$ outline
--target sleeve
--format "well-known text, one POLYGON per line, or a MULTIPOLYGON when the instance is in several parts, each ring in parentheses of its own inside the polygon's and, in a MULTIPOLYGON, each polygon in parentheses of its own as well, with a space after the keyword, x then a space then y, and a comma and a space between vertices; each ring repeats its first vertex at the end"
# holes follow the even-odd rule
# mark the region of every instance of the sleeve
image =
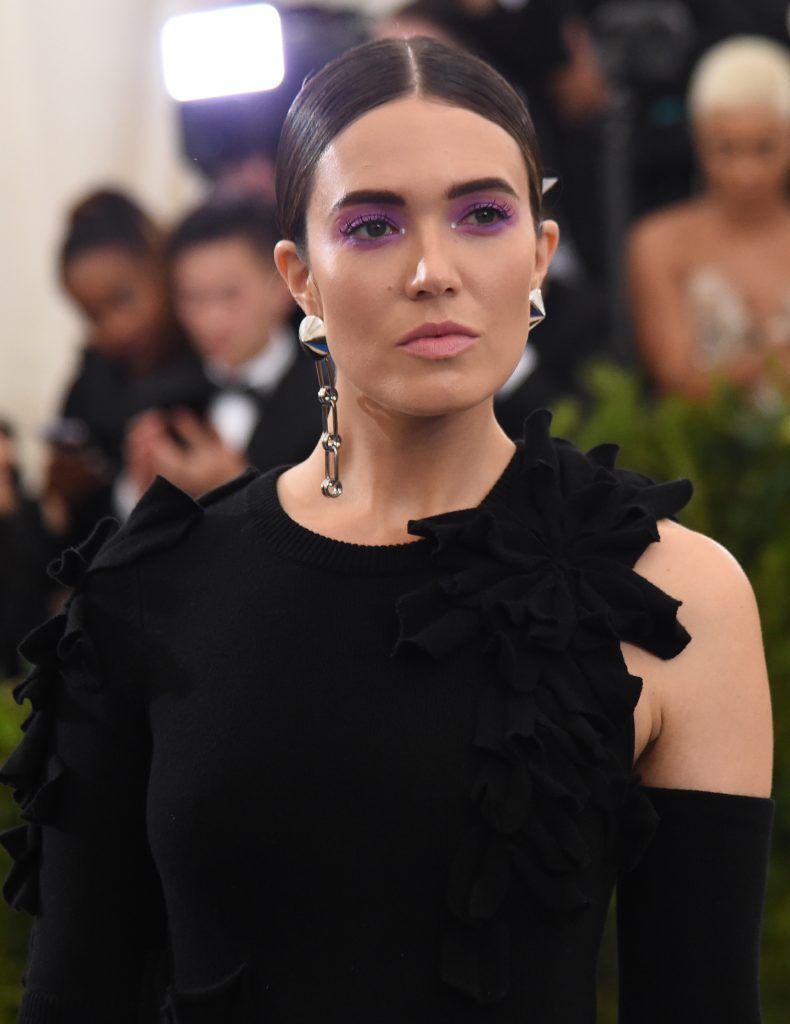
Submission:
POLYGON ((773 799, 698 791, 643 787, 643 791, 652 804, 660 820, 650 844, 633 870, 621 872, 618 882, 617 909, 620 980, 620 1024, 689 1024, 715 1020, 719 1024, 758 1024, 761 1020, 759 985, 759 948, 774 808, 773 799))
MULTIPOLYGON (((19 1024, 124 1024, 138 1020, 145 964, 163 944, 164 920, 161 895, 146 838, 145 803, 151 744, 144 705, 136 595, 136 566, 119 571, 85 572, 61 613, 26 637, 20 651, 35 667, 14 694, 19 702, 29 698, 33 711, 23 726, 24 738, 3 767, 0 780, 13 788, 24 824, 3 834, 2 843, 16 861, 2 891, 13 908, 35 914, 19 1024)), ((66 552, 78 563, 79 551, 66 552)))

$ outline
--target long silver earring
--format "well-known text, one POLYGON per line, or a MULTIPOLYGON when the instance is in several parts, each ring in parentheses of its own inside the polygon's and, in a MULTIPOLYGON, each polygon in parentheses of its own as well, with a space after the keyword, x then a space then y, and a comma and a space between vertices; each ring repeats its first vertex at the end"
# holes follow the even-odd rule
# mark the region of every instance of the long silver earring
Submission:
POLYGON ((338 429, 337 406, 338 395, 335 384, 334 365, 329 351, 324 323, 321 317, 307 314, 301 322, 299 328, 299 338, 302 349, 314 360, 319 384, 318 397, 322 414, 322 428, 321 441, 325 457, 325 477, 321 485, 322 494, 327 497, 336 498, 342 494, 342 485, 339 478, 339 451, 341 439, 338 429))
POLYGON ((530 291, 529 297, 530 301, 529 330, 531 330, 545 319, 546 315, 546 311, 543 296, 540 288, 535 288, 530 291))

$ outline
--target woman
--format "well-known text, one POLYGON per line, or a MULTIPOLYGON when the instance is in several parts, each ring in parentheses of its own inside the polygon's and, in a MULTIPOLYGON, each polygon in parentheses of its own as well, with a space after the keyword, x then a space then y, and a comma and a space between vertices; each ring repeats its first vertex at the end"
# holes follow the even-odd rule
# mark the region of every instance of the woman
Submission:
POLYGON ((646 217, 634 228, 629 255, 629 272, 636 340, 645 366, 660 389, 704 399, 717 376, 749 389, 762 399, 790 385, 790 204, 787 191, 790 166, 790 57, 783 45, 755 37, 739 37, 715 46, 701 61, 691 81, 689 104, 693 133, 706 188, 698 197, 646 217))
POLYGON ((770 823, 770 713, 757 616, 749 586, 729 554, 671 520, 690 495, 685 481, 661 486, 614 466, 611 445, 585 454, 548 434, 548 414, 535 414, 517 446, 496 426, 491 400, 520 357, 558 231, 540 216, 541 181, 531 121, 512 89, 484 63, 430 40, 366 43, 309 79, 290 111, 279 151, 278 187, 281 229, 275 262, 307 317, 302 340, 319 355, 328 343, 338 376, 320 392, 328 429, 306 462, 258 476, 254 470, 196 502, 159 477, 122 530, 105 523, 82 548, 64 553, 58 576, 78 588, 65 614, 28 637, 24 652, 38 667, 20 691, 37 708, 26 738, 4 769, 31 823, 4 840, 17 859, 5 892, 14 905, 38 914, 21 1021, 133 1020, 144 960, 157 945, 171 950, 163 1019, 174 1021, 545 1021, 586 1024, 595 1018, 595 966, 601 931, 618 869, 623 940, 623 1021, 759 1020, 754 970, 770 823))
POLYGON ((84 538, 102 514, 124 512, 123 488, 118 484, 124 458, 124 438, 127 424, 139 412, 153 406, 202 401, 206 388, 197 362, 174 319, 169 298, 162 235, 150 218, 126 194, 104 189, 86 196, 71 210, 59 254, 59 270, 63 288, 83 316, 90 332, 76 373, 61 404, 59 418, 44 431, 51 448, 40 503, 44 525, 61 546, 84 538))

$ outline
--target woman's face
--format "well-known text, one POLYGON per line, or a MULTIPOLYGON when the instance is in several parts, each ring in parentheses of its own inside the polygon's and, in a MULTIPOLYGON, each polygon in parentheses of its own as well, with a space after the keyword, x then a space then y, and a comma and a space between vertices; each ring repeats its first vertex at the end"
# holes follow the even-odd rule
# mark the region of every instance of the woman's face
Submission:
POLYGON ((308 263, 301 262, 291 242, 279 242, 275 258, 301 308, 324 318, 329 344, 346 400, 351 395, 404 414, 424 416, 441 415, 473 407, 490 398, 508 378, 522 354, 528 331, 530 289, 540 284, 557 241, 557 225, 548 221, 538 239, 530 210, 528 173, 518 144, 504 129, 469 110, 410 96, 384 105, 359 118, 334 139, 318 163, 307 211, 308 263))
POLYGON ((91 344, 109 359, 121 363, 135 372, 151 368, 161 357, 169 326, 167 297, 163 271, 152 261, 115 246, 86 251, 75 257, 67 266, 64 276, 66 289, 89 321, 92 328, 91 344))
POLYGON ((743 106, 712 111, 697 120, 695 131, 700 161, 710 189, 727 203, 746 209, 774 201, 785 193, 790 169, 790 125, 768 106, 743 106))

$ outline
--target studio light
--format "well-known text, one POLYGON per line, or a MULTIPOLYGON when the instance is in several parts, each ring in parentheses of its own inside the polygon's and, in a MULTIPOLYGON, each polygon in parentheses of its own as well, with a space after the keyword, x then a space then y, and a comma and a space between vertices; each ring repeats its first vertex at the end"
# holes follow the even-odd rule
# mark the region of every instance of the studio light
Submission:
POLYGON ((182 102, 258 92, 276 89, 283 80, 285 72, 281 24, 279 12, 268 4, 254 3, 174 16, 165 23, 161 35, 162 57, 166 89, 175 100, 182 102))

